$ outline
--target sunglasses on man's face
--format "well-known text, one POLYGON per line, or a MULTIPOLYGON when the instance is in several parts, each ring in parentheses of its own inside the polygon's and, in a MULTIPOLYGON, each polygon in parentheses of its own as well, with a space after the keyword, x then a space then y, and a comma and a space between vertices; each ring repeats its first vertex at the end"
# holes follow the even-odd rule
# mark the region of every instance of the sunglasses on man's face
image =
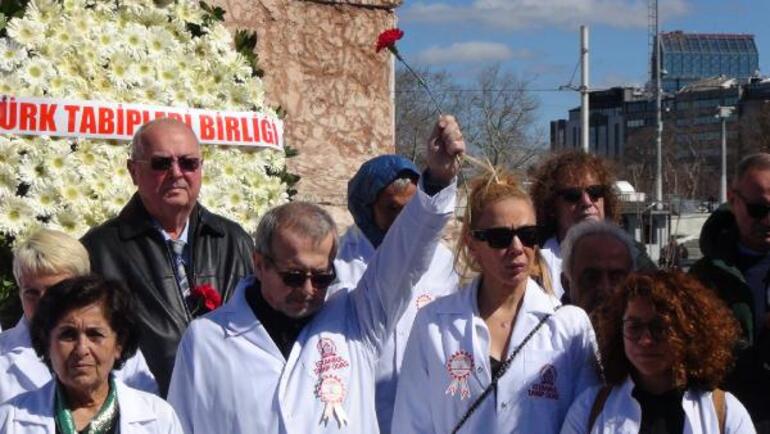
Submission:
POLYGON ((743 202, 746 208, 748 215, 752 218, 756 220, 760 220, 766 217, 769 212, 770 214, 770 205, 758 203, 752 203, 747 200, 738 190, 733 190, 734 194, 740 198, 743 202))
POLYGON ((297 270, 281 271, 276 270, 276 273, 281 277, 282 281, 285 285, 294 288, 302 287, 309 278, 311 283, 314 288, 322 289, 326 288, 332 284, 336 278, 336 274, 333 267, 330 271, 324 272, 305 272, 297 270))
POLYGON ((491 248, 498 249, 508 248, 510 246, 514 236, 518 238, 522 244, 526 247, 532 248, 538 244, 540 231, 538 226, 534 225, 530 225, 517 228, 500 227, 475 230, 471 232, 473 237, 478 240, 486 242, 491 248))
POLYGON ((276 272, 281 278, 282 282, 287 286, 294 288, 298 288, 304 285, 308 278, 310 279, 312 286, 319 289, 324 289, 331 285, 336 280, 336 271, 334 265, 331 265, 329 270, 321 272, 317 271, 286 270, 284 271, 279 270, 274 260, 270 257, 266 256, 266 258, 273 266, 276 272))
POLYGON ((577 203, 583 198, 583 192, 587 193, 592 202, 596 202, 601 198, 605 197, 606 193, 606 187, 602 185, 593 185, 583 188, 577 187, 565 188, 558 191, 557 194, 568 203, 577 203))
POLYGON ((177 158, 164 156, 154 156, 147 160, 133 160, 134 162, 147 163, 153 171, 159 171, 157 172, 168 171, 176 161, 181 171, 186 172, 194 172, 200 167, 202 159, 195 157, 182 156, 177 158))

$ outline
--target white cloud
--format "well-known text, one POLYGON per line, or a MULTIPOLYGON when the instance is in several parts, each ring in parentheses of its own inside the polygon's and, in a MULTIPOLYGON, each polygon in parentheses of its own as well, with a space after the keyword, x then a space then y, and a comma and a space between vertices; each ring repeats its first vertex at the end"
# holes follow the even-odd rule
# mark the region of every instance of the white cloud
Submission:
POLYGON ((495 62, 504 61, 512 59, 526 59, 532 56, 530 52, 526 49, 514 50, 503 44, 498 43, 474 41, 455 43, 446 47, 432 46, 418 53, 415 59, 418 63, 429 65, 443 65, 455 63, 474 63, 495 62))
MULTIPOLYGON (((648 0, 475 0, 469 5, 457 5, 438 2, 434 3, 419 2, 410 7, 404 9, 400 16, 402 20, 429 23, 459 23, 480 24, 506 30, 516 30, 548 26, 555 26, 567 29, 575 29, 581 24, 599 24, 622 28, 634 27, 638 28, 647 26, 648 8, 648 0)), ((688 0, 668 0, 660 3, 660 12, 661 22, 686 14, 690 8, 688 0)))

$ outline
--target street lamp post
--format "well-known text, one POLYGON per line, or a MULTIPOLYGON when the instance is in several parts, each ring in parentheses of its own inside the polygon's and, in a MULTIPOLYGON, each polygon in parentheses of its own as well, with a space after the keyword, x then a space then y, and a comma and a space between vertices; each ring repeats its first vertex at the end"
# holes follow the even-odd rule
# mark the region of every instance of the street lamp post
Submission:
POLYGON ((720 203, 725 203, 727 200, 727 154, 727 138, 726 123, 728 118, 732 115, 735 108, 734 106, 718 106, 716 117, 721 119, 721 167, 720 190, 720 194, 719 199, 720 203))

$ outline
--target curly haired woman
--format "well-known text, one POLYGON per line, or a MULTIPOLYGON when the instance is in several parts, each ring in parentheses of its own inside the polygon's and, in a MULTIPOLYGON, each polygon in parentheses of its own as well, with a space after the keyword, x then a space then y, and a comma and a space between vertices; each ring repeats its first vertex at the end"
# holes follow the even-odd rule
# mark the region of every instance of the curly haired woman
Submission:
MULTIPOLYGON (((555 295, 561 299, 564 292, 560 282, 562 267, 560 243, 565 239, 568 230, 579 222, 587 220, 605 220, 617 223, 620 219, 620 201, 614 189, 615 175, 608 161, 597 156, 580 151, 570 151, 557 154, 546 160, 536 168, 532 176, 533 182, 530 187, 530 193, 535 209, 538 223, 542 228, 541 254, 547 263, 551 274, 550 279, 553 285, 555 295)), ((654 269, 655 265, 644 252, 642 247, 636 254, 637 269, 654 269)))
POLYGON ((680 272, 660 272, 652 274, 633 274, 599 309, 594 320, 602 358, 606 386, 589 389, 575 401, 569 411, 561 433, 616 433, 620 434, 657 433, 680 434, 754 433, 755 429, 745 408, 735 397, 716 388, 721 383, 733 360, 732 350, 738 335, 738 327, 729 311, 711 290, 704 287, 695 279, 680 272))

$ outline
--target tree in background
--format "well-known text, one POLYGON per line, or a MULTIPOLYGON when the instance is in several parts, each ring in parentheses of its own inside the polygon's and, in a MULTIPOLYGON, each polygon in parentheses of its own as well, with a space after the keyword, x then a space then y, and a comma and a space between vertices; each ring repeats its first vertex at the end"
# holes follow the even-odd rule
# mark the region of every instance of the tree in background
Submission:
MULTIPOLYGON (((502 71, 500 65, 492 65, 481 70, 472 82, 460 85, 448 72, 423 69, 418 72, 437 98, 443 112, 455 115, 463 128, 463 133, 471 153, 478 157, 485 158, 495 165, 501 165, 513 170, 522 169, 533 163, 533 159, 546 151, 544 132, 536 128, 536 117, 540 100, 527 90, 530 83, 509 72, 502 71)), ((396 72, 396 151, 417 162, 421 161, 422 140, 428 136, 438 113, 436 106, 410 73, 400 69, 396 72)))
MULTIPOLYGON (((438 114, 436 106, 414 76, 404 68, 398 68, 396 72, 395 120, 396 128, 396 152, 417 163, 419 168, 423 161, 424 141, 430 134, 438 114)), ((427 69, 422 69, 417 72, 434 92, 443 111, 457 116, 461 107, 455 85, 450 75, 444 71, 433 72, 427 69)))
POLYGON ((530 83, 509 72, 502 71, 499 65, 493 65, 483 69, 477 76, 475 86, 479 92, 472 92, 468 99, 468 116, 463 124, 468 131, 467 137, 470 144, 480 151, 494 165, 499 165, 514 169, 524 168, 537 155, 545 151, 545 135, 536 128, 536 118, 540 103, 539 99, 527 90, 530 83))

